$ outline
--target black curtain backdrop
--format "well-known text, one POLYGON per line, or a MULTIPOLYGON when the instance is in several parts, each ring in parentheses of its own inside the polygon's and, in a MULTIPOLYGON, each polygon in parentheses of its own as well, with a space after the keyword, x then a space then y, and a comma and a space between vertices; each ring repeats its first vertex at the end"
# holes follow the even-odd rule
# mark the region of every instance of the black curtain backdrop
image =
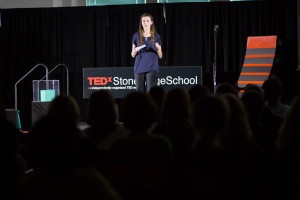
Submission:
MULTIPOLYGON (((169 66, 203 66, 204 80, 204 85, 213 88, 212 65, 214 50, 213 30, 215 25, 219 26, 217 38, 217 83, 226 81, 235 84, 238 78, 244 58, 248 36, 278 35, 278 42, 276 64, 273 68, 273 73, 281 77, 286 86, 285 100, 289 101, 295 94, 298 83, 295 71, 297 67, 297 8, 296 0, 287 1, 232 2, 192 3, 158 4, 85 7, 14 9, 0 9, 2 24, 0 31, 0 82, 1 92, 7 108, 14 108, 14 84, 38 63, 46 64, 50 70, 59 63, 63 63, 68 66, 70 78, 70 95, 74 96, 81 108, 81 120, 84 121, 86 101, 82 97, 82 69, 86 67, 126 67, 133 66, 133 60, 130 55, 132 36, 138 30, 139 18, 142 13, 147 12, 151 13, 154 17, 156 28, 162 39, 164 56, 159 64, 169 66)), ((31 128, 32 80, 40 80, 45 74, 44 69, 40 67, 18 85, 18 106, 23 128, 31 128)), ((61 92, 66 93, 66 85, 65 70, 61 68, 50 74, 50 79, 59 79, 61 83, 61 92)))
MULTIPOLYGON (((296 7, 295 9, 296 1, 285 1, 271 2, 268 1, 264 2, 226 2, 204 3, 166 4, 167 12, 166 37, 167 43, 166 54, 167 52, 167 65, 199 65, 203 66, 204 72, 204 85, 212 86, 213 82, 212 73, 212 68, 214 53, 214 37, 213 33, 215 24, 219 26, 217 34, 217 82, 222 82, 226 81, 231 83, 236 84, 243 62, 246 50, 247 40, 247 36, 255 36, 276 35, 281 42, 297 41, 297 28, 296 7)), ((294 72, 296 68, 295 62, 296 57, 290 55, 297 53, 297 46, 289 44, 290 48, 289 52, 282 52, 287 54, 291 60, 289 66, 283 66, 283 68, 289 68, 294 72)))

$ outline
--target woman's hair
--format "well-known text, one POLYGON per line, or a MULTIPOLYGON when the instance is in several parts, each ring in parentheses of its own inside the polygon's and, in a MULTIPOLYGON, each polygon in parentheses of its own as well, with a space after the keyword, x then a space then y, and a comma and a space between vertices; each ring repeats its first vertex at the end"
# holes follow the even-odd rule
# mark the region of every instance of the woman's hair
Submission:
POLYGON ((140 18, 139 29, 139 33, 140 37, 139 40, 139 44, 143 44, 143 36, 144 30, 142 24, 142 18, 145 17, 150 17, 151 21, 153 22, 150 28, 151 40, 152 44, 154 41, 154 39, 156 31, 154 23, 154 20, 152 15, 148 13, 143 13, 145 14, 142 14, 140 18))

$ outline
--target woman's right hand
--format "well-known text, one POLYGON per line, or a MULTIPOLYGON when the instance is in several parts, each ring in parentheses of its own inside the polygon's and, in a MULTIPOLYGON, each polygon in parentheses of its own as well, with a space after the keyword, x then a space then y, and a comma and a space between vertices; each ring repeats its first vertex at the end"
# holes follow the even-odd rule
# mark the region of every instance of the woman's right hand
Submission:
POLYGON ((134 58, 139 50, 136 50, 135 47, 136 47, 134 43, 132 46, 132 49, 131 56, 134 58))

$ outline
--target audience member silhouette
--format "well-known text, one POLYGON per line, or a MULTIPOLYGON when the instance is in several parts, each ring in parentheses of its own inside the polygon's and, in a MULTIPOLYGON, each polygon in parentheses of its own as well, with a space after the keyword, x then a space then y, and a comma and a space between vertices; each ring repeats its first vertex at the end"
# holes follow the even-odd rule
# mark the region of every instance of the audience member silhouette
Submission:
POLYGON ((234 94, 225 94, 224 96, 228 103, 230 110, 230 117, 229 130, 221 135, 221 140, 224 153, 224 160, 222 165, 224 170, 221 174, 222 182, 222 191, 224 195, 229 197, 232 199, 250 199, 256 197, 261 192, 262 188, 261 172, 262 168, 262 154, 261 149, 257 142, 253 138, 253 133, 250 127, 246 110, 242 102, 238 96, 234 94))
POLYGON ((124 118, 123 122, 125 127, 131 132, 128 135, 113 142, 111 147, 112 155, 116 162, 124 162, 128 163, 141 162, 146 162, 164 163, 168 162, 172 157, 172 147, 170 141, 165 137, 152 134, 148 131, 154 123, 157 116, 157 107, 156 105, 148 94, 140 92, 134 92, 126 96, 124 100, 123 110, 124 118))
POLYGON ((77 135, 80 139, 83 151, 80 153, 82 153, 81 158, 81 164, 84 166, 95 166, 96 164, 96 149, 95 145, 85 137, 84 132, 79 129, 78 126, 79 119, 80 113, 79 107, 74 97, 62 94, 54 98, 49 104, 47 112, 48 115, 55 117, 59 119, 65 120, 72 124, 76 128, 74 132, 73 133, 77 135))
POLYGON ((245 92, 249 92, 251 91, 256 92, 264 97, 264 93, 263 89, 259 86, 255 84, 247 84, 245 87, 245 92))
POLYGON ((206 96, 197 100, 193 107, 192 120, 194 126, 197 131, 197 138, 191 148, 191 152, 189 155, 189 159, 186 170, 187 178, 188 181, 185 187, 187 187, 187 194, 190 199, 198 199, 202 198, 207 199, 221 199, 223 194, 220 193, 220 176, 222 169, 221 157, 222 153, 222 145, 219 137, 228 131, 230 117, 229 108, 224 98, 217 96, 206 96))
POLYGON ((186 154, 187 151, 193 142, 195 138, 195 133, 193 128, 190 122, 190 101, 188 92, 183 88, 174 88, 167 92, 167 93, 162 106, 161 120, 157 123, 152 132, 156 134, 163 135, 169 138, 172 143, 174 149, 175 157, 179 158, 186 154))
POLYGON ((267 106, 263 116, 262 117, 262 123, 267 127, 277 134, 282 123, 284 115, 288 110, 290 106, 286 104, 282 104, 281 99, 283 92, 284 87, 280 79, 276 77, 272 76, 274 77, 271 77, 265 81, 262 87, 264 91, 264 97, 266 106, 267 106))
POLYGON ((262 87, 263 87, 264 90, 265 100, 267 104, 267 106, 271 111, 274 115, 279 116, 281 117, 285 115, 290 106, 281 102, 281 100, 283 93, 284 88, 283 84, 279 78, 272 76, 274 77, 271 77, 264 82, 262 87))
POLYGON ((117 118, 117 113, 115 107, 114 98, 110 92, 106 90, 99 90, 92 93, 89 97, 86 112, 86 121, 89 127, 84 130, 86 135, 91 141, 95 143, 98 149, 108 149, 113 141, 118 138, 123 136, 123 135, 127 134, 127 130, 123 126, 122 124, 118 123, 117 118))
POLYGON ((225 82, 217 84, 216 91, 215 89, 215 94, 228 94, 228 93, 237 95, 237 93, 234 87, 234 86, 227 82, 225 82))
POLYGON ((254 138, 262 148, 263 175, 266 179, 264 180, 268 180, 268 176, 270 175, 270 169, 275 149, 275 141, 277 136, 277 132, 265 126, 262 122, 262 117, 266 109, 264 102, 264 98, 262 89, 257 86, 246 87, 244 94, 243 93, 241 98, 245 106, 249 119, 251 129, 253 133, 254 138))
POLYGON ((110 92, 106 90, 99 90, 92 93, 89 97, 86 112, 86 121, 89 126, 88 128, 84 129, 84 131, 87 137, 96 147, 96 167, 106 176, 108 172, 109 149, 113 141, 127 134, 128 132, 121 123, 117 122, 117 113, 115 107, 114 98, 110 92))
POLYGON ((30 148, 34 162, 33 163, 33 171, 22 175, 18 178, 16 186, 16 198, 25 200, 46 199, 108 199, 110 200, 121 199, 101 173, 92 168, 78 165, 78 160, 81 160, 82 148, 81 142, 77 133, 77 127, 70 120, 57 117, 53 115, 46 115, 36 122, 32 130, 32 141, 30 148))
POLYGON ((265 109, 264 98, 262 91, 260 93, 259 89, 254 86, 249 86, 242 95, 241 98, 245 106, 246 110, 248 114, 250 125, 260 125, 261 127, 261 118, 265 109))
POLYGON ((274 194, 273 199, 296 199, 300 198, 299 191, 300 184, 299 183, 300 173, 299 168, 300 170, 300 134, 300 125, 299 121, 300 117, 300 96, 296 96, 293 100, 291 104, 291 108, 287 112, 285 116, 281 127, 279 133, 276 143, 276 149, 275 160, 274 165, 272 169, 275 169, 273 175, 273 179, 270 180, 270 191, 274 194))
POLYGON ((193 85, 195 86, 191 87, 188 91, 190 99, 191 104, 192 104, 199 98, 204 96, 212 94, 211 93, 211 92, 209 88, 203 85, 193 85))
POLYGON ((62 94, 62 95, 57 96, 50 102, 48 107, 47 109, 47 113, 52 116, 58 117, 58 118, 66 120, 72 123, 73 123, 76 127, 79 120, 80 112, 79 107, 75 99, 71 96, 66 95, 62 94))
POLYGON ((132 92, 125 97, 122 108, 124 126, 131 132, 128 135, 113 142, 113 143, 110 149, 111 155, 110 180, 122 195, 124 199, 157 199, 160 193, 166 168, 172 158, 173 154, 171 143, 166 137, 151 134, 149 130, 157 118, 157 107, 149 94, 140 92, 132 92))

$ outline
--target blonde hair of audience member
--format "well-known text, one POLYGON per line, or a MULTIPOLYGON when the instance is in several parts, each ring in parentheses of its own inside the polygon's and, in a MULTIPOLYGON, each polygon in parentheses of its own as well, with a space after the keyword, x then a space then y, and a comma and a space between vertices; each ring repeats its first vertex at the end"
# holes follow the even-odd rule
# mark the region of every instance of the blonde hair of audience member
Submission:
POLYGON ((69 121, 75 125, 77 125, 79 118, 80 111, 77 103, 75 99, 71 96, 68 96, 63 94, 56 97, 50 103, 48 107, 48 111, 47 111, 49 115, 55 116, 59 118, 64 119, 69 121))
POLYGON ((195 139, 195 132, 190 121, 190 113, 191 115, 190 106, 190 101, 188 92, 183 88, 176 88, 169 90, 166 95, 162 106, 161 115, 161 120, 157 123, 152 132, 156 134, 165 136, 169 138, 173 146, 176 158, 179 158, 186 155, 185 154, 195 139))
POLYGON ((230 118, 230 113, 228 104, 223 98, 219 96, 214 96, 208 95, 200 98, 193 104, 192 113, 192 121, 193 125, 198 132, 198 136, 197 140, 195 144, 200 141, 201 142, 207 143, 207 145, 211 145, 214 147, 220 148, 221 146, 220 140, 220 136, 228 131, 230 118))
POLYGON ((230 122, 229 131, 225 132, 227 133, 222 136, 223 143, 224 142, 231 148, 238 148, 235 150, 249 150, 251 142, 253 138, 253 134, 249 124, 248 115, 245 107, 243 103, 239 97, 233 94, 225 94, 223 95, 228 103, 230 110, 231 114, 230 115, 230 122))

